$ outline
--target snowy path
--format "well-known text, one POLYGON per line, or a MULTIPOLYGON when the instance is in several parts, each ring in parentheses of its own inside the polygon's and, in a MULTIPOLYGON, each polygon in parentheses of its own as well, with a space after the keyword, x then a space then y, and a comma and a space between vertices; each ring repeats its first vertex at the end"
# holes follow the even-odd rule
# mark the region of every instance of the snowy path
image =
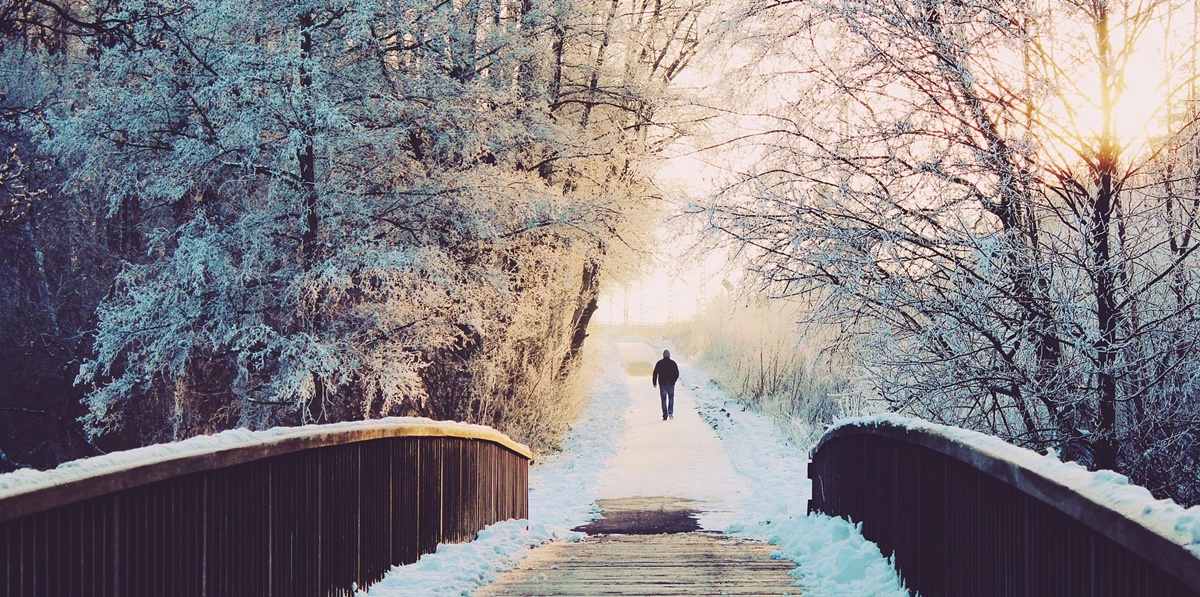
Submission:
POLYGON ((585 535, 572 530, 597 518, 596 500, 642 496, 667 496, 697 501, 702 528, 777 545, 776 557, 790 559, 800 566, 793 574, 807 596, 907 596, 875 545, 864 540, 853 526, 841 520, 806 514, 809 485, 806 476, 807 451, 791 445, 769 418, 746 410, 711 383, 702 369, 680 358, 681 378, 676 387, 675 420, 662 422, 657 391, 650 384, 649 371, 664 347, 628 337, 613 342, 597 334, 594 338, 601 343, 604 368, 594 387, 592 402, 565 441, 562 452, 535 464, 530 473, 530 520, 508 521, 487 527, 471 544, 443 545, 414 564, 395 568, 366 594, 370 597, 441 595, 468 595, 494 581, 500 573, 517 568, 534 547, 550 541, 580 541, 585 535))
POLYGON ((601 478, 599 500, 644 496, 676 497, 692 500, 699 506, 701 529, 722 531, 733 522, 730 515, 738 510, 748 490, 742 476, 737 473, 724 446, 711 427, 702 419, 694 401, 692 388, 702 380, 682 376, 676 387, 674 420, 662 421, 659 391, 651 385, 650 371, 662 352, 644 342, 618 342, 616 346, 627 373, 625 383, 631 399, 625 413, 626 431, 613 462, 601 478))

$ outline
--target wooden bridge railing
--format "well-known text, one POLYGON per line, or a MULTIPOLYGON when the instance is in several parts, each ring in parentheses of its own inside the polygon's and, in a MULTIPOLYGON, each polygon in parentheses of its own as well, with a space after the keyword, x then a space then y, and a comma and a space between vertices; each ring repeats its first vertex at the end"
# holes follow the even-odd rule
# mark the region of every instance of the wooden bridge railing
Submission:
POLYGON ((808 509, 860 522, 863 535, 878 544, 885 556, 892 557, 906 585, 924 597, 955 596, 1147 596, 1200 595, 1199 515, 1169 502, 1152 500, 1144 489, 1123 484, 1124 478, 1109 472, 1093 473, 982 434, 916 420, 886 416, 843 423, 826 434, 813 452, 809 472, 814 493, 808 509))
POLYGON ((528 517, 528 448, 487 427, 416 419, 386 419, 378 421, 223 434, 78 461, 51 471, 0 474, 0 596, 210 597, 348 595, 379 580, 391 566, 414 562, 441 543, 468 541, 488 523, 528 517))

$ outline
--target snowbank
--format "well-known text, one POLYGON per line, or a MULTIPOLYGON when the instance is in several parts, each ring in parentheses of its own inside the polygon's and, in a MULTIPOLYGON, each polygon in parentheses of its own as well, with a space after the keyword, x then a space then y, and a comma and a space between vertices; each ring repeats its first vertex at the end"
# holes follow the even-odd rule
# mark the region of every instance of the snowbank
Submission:
POLYGON ((792 443, 769 416, 750 411, 739 402, 730 398, 698 367, 682 363, 682 378, 693 395, 701 415, 721 438, 735 467, 752 489, 738 514, 742 519, 725 530, 732 535, 770 542, 778 546, 776 557, 790 559, 799 565, 794 573, 807 597, 909 597, 893 566, 881 553, 876 545, 862 537, 859 527, 843 519, 807 514, 807 502, 811 495, 811 486, 807 476, 808 450, 792 443))

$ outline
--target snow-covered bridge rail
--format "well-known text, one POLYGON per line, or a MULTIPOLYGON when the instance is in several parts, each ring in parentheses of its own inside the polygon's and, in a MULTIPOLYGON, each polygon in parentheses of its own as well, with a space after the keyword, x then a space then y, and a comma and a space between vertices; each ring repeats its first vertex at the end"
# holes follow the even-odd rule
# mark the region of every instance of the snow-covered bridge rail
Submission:
POLYGON ((528 448, 489 428, 419 419, 387 419, 379 421, 268 430, 263 432, 235 431, 69 463, 52 471, 0 474, 0 594, 8 596, 306 596, 349 595, 354 584, 360 587, 375 583, 393 565, 413 562, 442 543, 469 540, 486 525, 503 519, 528 517, 528 448))
POLYGON ((966 595, 1057 596, 1148 596, 1200 595, 1200 511, 1153 499, 1148 491, 1107 470, 1095 473, 1006 443, 995 437, 912 419, 878 417, 850 421, 829 431, 814 450, 809 472, 814 487, 809 509, 862 522, 862 533, 891 555, 908 585, 925 597, 966 595))

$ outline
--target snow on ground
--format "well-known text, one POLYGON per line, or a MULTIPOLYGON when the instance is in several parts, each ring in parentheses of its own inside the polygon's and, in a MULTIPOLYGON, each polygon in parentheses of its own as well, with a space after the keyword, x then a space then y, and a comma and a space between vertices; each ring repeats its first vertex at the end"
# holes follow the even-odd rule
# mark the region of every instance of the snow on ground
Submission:
POLYGON ((396 568, 364 595, 371 597, 434 595, 466 595, 492 581, 499 572, 516 567, 532 547, 550 540, 578 540, 579 534, 569 530, 596 518, 595 499, 664 495, 697 501, 702 528, 778 544, 777 556, 798 562, 795 575, 809 597, 907 596, 894 571, 875 545, 862 538, 855 526, 839 519, 806 515, 809 490, 806 449, 790 445, 768 416, 746 411, 713 384, 703 370, 673 355, 681 366, 681 378, 676 387, 675 419, 662 422, 658 392, 650 383, 649 374, 662 349, 630 337, 614 341, 596 337, 604 343, 604 370, 594 387, 593 401, 565 442, 563 452, 536 464, 531 470, 530 520, 493 524, 471 543, 439 546, 437 553, 425 555, 415 564, 396 568))
POLYGON ((769 416, 748 410, 718 387, 700 367, 681 361, 681 383, 693 396, 700 415, 721 439, 729 458, 750 489, 737 514, 738 520, 724 529, 728 534, 770 542, 779 547, 776 556, 793 560, 799 565, 795 573, 807 597, 909 596, 890 562, 883 557, 876 545, 862 537, 857 526, 842 519, 807 514, 807 502, 811 495, 811 486, 807 476, 808 448, 794 445, 778 428, 769 416))

